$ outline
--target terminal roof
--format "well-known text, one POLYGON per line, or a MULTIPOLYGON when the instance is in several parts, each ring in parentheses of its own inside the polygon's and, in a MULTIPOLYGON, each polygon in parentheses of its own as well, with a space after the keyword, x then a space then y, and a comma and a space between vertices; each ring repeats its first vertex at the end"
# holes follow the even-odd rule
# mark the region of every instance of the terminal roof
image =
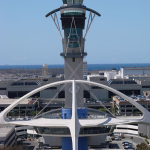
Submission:
POLYGON ((13 129, 14 131, 14 126, 4 126, 6 127, 1 127, 0 130, 0 137, 6 137, 13 129))
MULTIPOLYGON (((7 98, 9 99, 0 99, 0 105, 10 105, 19 99, 11 99, 7 98)), ((26 99, 23 101, 19 103, 22 105, 28 105, 26 104, 33 105, 35 101, 35 100, 30 99, 26 99)))

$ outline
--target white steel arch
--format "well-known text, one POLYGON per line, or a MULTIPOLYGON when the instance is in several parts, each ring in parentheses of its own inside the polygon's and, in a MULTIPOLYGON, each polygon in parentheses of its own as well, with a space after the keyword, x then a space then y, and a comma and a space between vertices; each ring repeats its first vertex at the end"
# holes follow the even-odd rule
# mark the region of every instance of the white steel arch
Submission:
POLYGON ((148 110, 146 109, 141 105, 135 101, 131 98, 120 92, 108 86, 98 83, 89 81, 81 80, 76 80, 77 83, 83 83, 97 86, 112 92, 116 94, 117 95, 118 95, 124 99, 128 101, 141 111, 143 114, 143 116, 139 121, 147 123, 150 123, 150 114, 148 110))
POLYGON ((8 125, 6 124, 13 125, 26 125, 30 126, 47 127, 68 127, 70 130, 72 141, 73 150, 78 150, 78 142, 79 132, 81 127, 90 127, 97 126, 110 125, 114 125, 126 123, 137 122, 143 122, 149 124, 150 122, 150 113, 142 106, 132 99, 120 92, 116 90, 105 85, 89 81, 79 80, 67 80, 65 81, 61 81, 49 84, 41 87, 32 91, 19 99, 8 107, 2 112, 0 114, 0 125, 8 125), (143 113, 143 117, 139 119, 133 120, 134 119, 122 120, 114 118, 95 119, 91 119, 85 120, 87 119, 81 120, 83 119, 78 119, 77 112, 76 93, 76 83, 81 83, 93 85, 100 87, 115 93, 116 94, 127 100, 136 107, 143 113), (6 116, 9 111, 11 110, 20 103, 20 102, 34 94, 40 91, 50 87, 55 86, 59 84, 65 84, 67 83, 72 83, 72 118, 70 119, 37 119, 29 121, 8 121, 6 116))
POLYGON ((25 95, 19 99, 17 100, 13 103, 0 113, 0 122, 1 120, 0 124, 6 123, 7 119, 7 113, 9 112, 15 107, 22 101, 28 98, 36 93, 48 88, 61 84, 65 84, 70 83, 73 81, 71 80, 64 80, 66 81, 61 81, 48 84, 34 90, 25 95))

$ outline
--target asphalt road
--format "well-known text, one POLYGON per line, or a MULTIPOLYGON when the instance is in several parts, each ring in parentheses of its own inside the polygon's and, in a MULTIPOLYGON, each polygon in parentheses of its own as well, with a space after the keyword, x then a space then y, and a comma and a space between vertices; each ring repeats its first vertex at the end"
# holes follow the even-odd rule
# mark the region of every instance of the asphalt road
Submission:
MULTIPOLYGON (((136 145, 142 142, 144 142, 140 139, 132 139, 130 135, 129 137, 127 137, 124 139, 123 139, 120 141, 115 140, 110 143, 112 146, 111 150, 115 149, 124 150, 124 147, 122 146, 122 142, 126 141, 131 143, 133 148, 135 148, 136 145)), ((38 143, 37 141, 23 141, 22 144, 23 147, 27 147, 27 150, 36 150, 38 143)), ((106 150, 108 149, 98 148, 92 148, 90 149, 88 150, 106 150)), ((60 149, 49 149, 52 150, 62 150, 60 149)))
POLYGON ((133 141, 133 139, 131 139, 131 137, 125 137, 124 139, 121 140, 121 141, 117 141, 115 140, 110 143, 114 143, 118 145, 119 149, 124 149, 124 147, 122 146, 122 142, 126 141, 127 142, 131 143, 133 148, 136 148, 136 146, 138 143, 141 143, 141 140, 140 139, 137 139, 137 141, 136 142, 135 141, 133 141), (138 142, 136 143, 136 142, 138 142))

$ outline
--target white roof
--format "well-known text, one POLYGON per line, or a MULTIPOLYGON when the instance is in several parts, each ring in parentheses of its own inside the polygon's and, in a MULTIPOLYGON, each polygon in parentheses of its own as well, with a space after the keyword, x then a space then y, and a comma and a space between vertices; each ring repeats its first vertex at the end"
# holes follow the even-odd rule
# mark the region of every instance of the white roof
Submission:
POLYGON ((9 98, 5 95, 0 95, 0 99, 7 99, 9 98))
MULTIPOLYGON (((0 104, 3 105, 9 105, 13 103, 19 99, 12 99, 6 98, 8 99, 0 99, 0 104)), ((29 104, 29 102, 33 99, 26 99, 23 101, 19 103, 21 104, 29 104)))
POLYGON ((134 134, 138 135, 138 131, 131 130, 125 129, 114 129, 114 133, 121 133, 130 134, 134 134))
POLYGON ((35 134, 36 136, 37 132, 33 129, 27 129, 27 134, 35 134))
MULTIPOLYGON (((9 124, 14 125, 24 125, 40 127, 68 127, 69 123, 70 123, 71 119, 52 119, 42 118, 38 118, 40 119, 35 119, 27 121, 9 121, 9 124)), ((103 119, 80 119, 79 121, 81 125, 81 126, 86 127, 100 126, 109 125, 117 125, 121 124, 128 123, 136 122, 138 120, 127 120, 112 118, 105 118, 103 119)))

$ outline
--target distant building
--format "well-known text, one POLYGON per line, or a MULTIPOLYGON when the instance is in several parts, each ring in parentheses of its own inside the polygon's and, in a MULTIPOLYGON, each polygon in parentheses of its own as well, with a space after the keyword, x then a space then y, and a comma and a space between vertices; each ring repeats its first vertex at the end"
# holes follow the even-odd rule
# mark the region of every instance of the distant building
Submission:
POLYGON ((121 68, 120 71, 121 78, 124 78, 126 76, 134 76, 132 75, 136 76, 140 76, 138 75, 143 76, 150 76, 150 67, 129 67, 125 68, 121 68))
MULTIPOLYGON (((130 102, 123 99, 118 96, 114 96, 113 98, 113 102, 117 109, 117 114, 120 115, 130 116, 133 115, 137 115, 141 113, 136 107, 131 104, 130 103, 130 102)), ((150 99, 148 98, 142 98, 141 96, 136 99, 134 100, 137 102, 149 111, 150 111, 150 99)))
POLYGON ((146 96, 150 95, 150 91, 143 91, 143 95, 146 96))
MULTIPOLYGON (((12 98, 18 98, 23 96, 29 92, 44 85, 63 80, 61 77, 53 77, 49 78, 45 78, 25 79, 21 79, 17 81, 0 81, 0 95, 5 95, 11 99, 12 98)), ((130 79, 111 79, 108 81, 107 82, 107 78, 102 75, 87 75, 87 77, 85 80, 91 81, 103 84, 111 87, 129 96, 133 94, 133 93, 137 95, 143 95, 143 92, 146 91, 150 91, 150 79, 134 79, 136 80, 130 79)), ((59 85, 61 86, 57 86, 49 88, 37 93, 32 96, 33 98, 37 97, 36 98, 42 97, 40 98, 53 98, 54 96, 58 91, 59 94, 55 97, 58 98, 65 98, 65 93, 63 88, 60 92, 60 90, 63 85, 59 85)), ((104 89, 92 87, 89 86, 89 90, 85 89, 83 90, 84 98, 92 98, 90 91, 92 91, 98 99, 100 99, 104 98, 105 99, 110 98, 115 95, 110 91, 108 91, 104 89)))
POLYGON ((124 135, 137 136, 148 136, 146 137, 150 138, 150 125, 146 124, 137 124, 133 123, 135 124, 125 124, 117 125, 115 130, 114 128, 114 134, 121 133, 126 134, 124 135))
MULTIPOLYGON (((36 101, 31 99, 27 99, 22 102, 12 110, 12 112, 20 110, 22 111, 26 111, 26 113, 31 111, 35 110, 35 107, 36 101)), ((18 99, 11 99, 7 98, 9 99, 0 99, 0 113, 2 111, 17 100, 18 99)))
POLYGON ((117 71, 115 70, 111 70, 113 71, 105 71, 104 73, 104 77, 108 78, 107 79, 108 82, 110 79, 115 79, 117 74, 117 71))
MULTIPOLYGON (((130 116, 134 117, 136 119, 140 117, 139 114, 142 116, 142 113, 134 106, 129 102, 125 100, 118 96, 114 96, 113 99, 113 107, 115 104, 117 111, 118 116, 121 120, 122 117, 126 116, 126 120, 128 118, 130 118, 130 116)), ((150 139, 150 125, 146 124, 139 124, 133 123, 135 124, 125 124, 117 125, 115 130, 114 128, 114 133, 123 133, 129 135, 144 136, 148 136, 150 139)), ((144 97, 140 96, 135 99, 136 103, 137 102, 149 111, 150 111, 150 96, 144 97)), ((136 97, 132 97, 133 99, 136 97)))
POLYGON ((138 124, 120 124, 122 125, 117 125, 115 130, 114 128, 114 132, 115 134, 118 133, 123 133, 129 135, 134 135, 138 136, 139 135, 138 130, 139 129, 138 124))
POLYGON ((141 79, 146 80, 150 79, 150 75, 143 75, 145 76, 139 75, 132 75, 130 76, 128 75, 123 78, 135 80, 138 79, 140 79, 143 80, 141 79))
POLYGON ((120 68, 119 72, 118 70, 107 70, 99 71, 99 75, 104 75, 107 79, 108 82, 111 79, 124 79, 122 78, 131 79, 150 79, 150 67, 130 67, 126 68, 122 67, 124 68, 120 68))
POLYGON ((43 64, 42 75, 45 79, 48 75, 48 65, 47 64, 43 64))

